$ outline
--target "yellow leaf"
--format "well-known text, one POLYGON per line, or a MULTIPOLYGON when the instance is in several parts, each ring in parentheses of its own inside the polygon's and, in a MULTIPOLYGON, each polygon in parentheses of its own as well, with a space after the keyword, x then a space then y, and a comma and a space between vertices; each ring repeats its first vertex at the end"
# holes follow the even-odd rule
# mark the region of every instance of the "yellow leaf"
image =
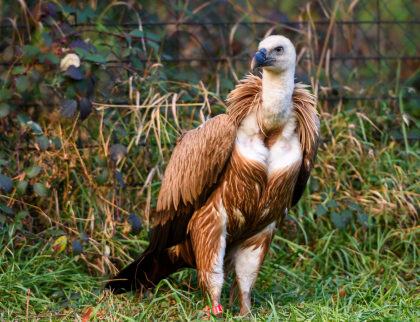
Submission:
POLYGON ((65 236, 60 236, 54 243, 53 248, 52 248, 54 252, 59 253, 65 250, 67 243, 67 237, 65 236))

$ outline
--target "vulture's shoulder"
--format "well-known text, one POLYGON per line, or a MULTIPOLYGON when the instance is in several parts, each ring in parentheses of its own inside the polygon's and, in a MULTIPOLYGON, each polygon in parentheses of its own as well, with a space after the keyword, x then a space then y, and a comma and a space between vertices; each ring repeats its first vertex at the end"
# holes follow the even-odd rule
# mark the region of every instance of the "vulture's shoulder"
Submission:
POLYGON ((184 133, 179 139, 171 157, 165 172, 164 178, 159 196, 156 210, 159 211, 172 209, 177 210, 180 204, 194 204, 207 187, 211 187, 217 180, 231 154, 236 136, 237 129, 229 115, 221 114, 207 121, 197 128, 184 133))

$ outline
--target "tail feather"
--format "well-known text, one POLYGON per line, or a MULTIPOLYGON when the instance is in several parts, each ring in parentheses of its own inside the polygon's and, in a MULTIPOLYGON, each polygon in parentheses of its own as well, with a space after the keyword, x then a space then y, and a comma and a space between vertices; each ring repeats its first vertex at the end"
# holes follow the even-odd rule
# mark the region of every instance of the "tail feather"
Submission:
POLYGON ((117 275, 111 281, 107 283, 105 287, 111 290, 115 294, 119 294, 134 290, 142 289, 140 287, 148 288, 156 286, 160 281, 179 269, 187 266, 181 255, 174 263, 170 258, 167 251, 164 251, 159 254, 157 252, 146 250, 140 257, 130 264, 117 275))

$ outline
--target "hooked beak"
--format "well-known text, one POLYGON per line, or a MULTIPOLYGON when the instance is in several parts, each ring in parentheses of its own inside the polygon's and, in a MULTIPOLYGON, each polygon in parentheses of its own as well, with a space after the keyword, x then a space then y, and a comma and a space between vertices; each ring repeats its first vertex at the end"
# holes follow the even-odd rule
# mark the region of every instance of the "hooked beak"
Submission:
POLYGON ((269 57, 267 57, 267 50, 264 48, 263 48, 257 52, 256 53, 253 58, 251 64, 251 68, 252 70, 259 67, 271 66, 273 61, 273 59, 269 57))

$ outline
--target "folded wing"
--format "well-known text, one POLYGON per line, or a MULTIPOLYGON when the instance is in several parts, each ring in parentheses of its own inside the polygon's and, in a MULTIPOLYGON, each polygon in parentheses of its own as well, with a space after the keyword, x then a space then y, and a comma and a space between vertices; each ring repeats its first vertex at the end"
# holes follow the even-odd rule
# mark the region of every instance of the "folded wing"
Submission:
POLYGON ((297 83, 295 87, 293 95, 293 101, 295 109, 295 114, 298 120, 297 131, 298 136, 302 149, 302 164, 293 195, 292 206, 296 205, 304 193, 310 174, 313 168, 318 148, 320 135, 320 122, 317 115, 314 96, 306 89, 307 86, 297 83))
POLYGON ((160 252, 165 249, 180 243, 185 239, 188 223, 194 211, 202 207, 220 177, 231 154, 236 136, 236 127, 229 115, 217 115, 196 129, 187 132, 179 139, 166 169, 154 216, 153 229, 149 250, 160 252))

